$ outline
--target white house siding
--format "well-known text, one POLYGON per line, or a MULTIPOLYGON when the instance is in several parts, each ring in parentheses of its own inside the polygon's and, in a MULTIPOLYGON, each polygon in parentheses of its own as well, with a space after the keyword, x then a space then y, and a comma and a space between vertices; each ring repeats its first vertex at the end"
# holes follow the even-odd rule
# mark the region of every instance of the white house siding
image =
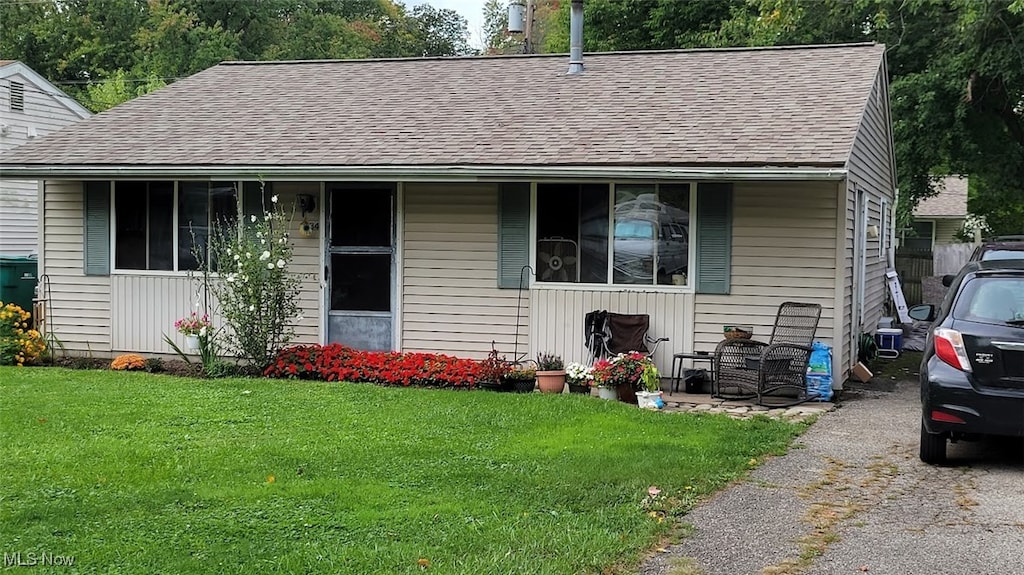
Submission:
POLYGON ((667 337, 671 340, 662 344, 654 356, 658 369, 668 376, 674 352, 693 349, 693 331, 689 328, 692 324, 694 296, 691 292, 640 291, 619 289, 574 287, 570 289, 535 287, 531 293, 530 340, 532 344, 529 351, 530 357, 535 357, 540 353, 558 353, 567 362, 587 362, 589 353, 584 344, 584 320, 588 311, 603 310, 626 314, 648 314, 650 318, 649 335, 654 338, 667 337))
POLYGON ((956 234, 960 231, 964 223, 964 219, 959 218, 934 219, 935 230, 934 241, 935 246, 963 243, 962 241, 956 238, 956 234))
MULTIPOLYGON (((885 68, 884 61, 868 101, 847 165, 850 194, 856 198, 855 190, 863 190, 869 197, 869 213, 868 225, 877 225, 882 228, 878 214, 880 200, 887 199, 889 207, 895 205, 895 171, 891 146, 891 136, 885 68)), ((866 257, 864 307, 859 317, 850 317, 851 324, 844 332, 858 335, 862 332, 873 332, 882 314, 886 295, 885 273, 888 266, 886 259, 878 257, 878 243, 880 239, 868 240, 866 257)), ((848 366, 855 364, 857 360, 855 352, 848 356, 848 366)), ((854 244, 860 243, 860 238, 855 238, 849 247, 849 253, 852 258, 854 244)), ((855 285, 852 281, 849 287, 855 296, 855 285)), ((860 214, 849 214, 858 218, 860 214)), ((851 224, 848 229, 856 229, 851 224)))
MULTIPOLYGON (((712 351, 722 338, 723 325, 744 325, 753 327, 755 339, 767 341, 770 337, 779 305, 787 301, 817 303, 822 306, 821 318, 814 339, 832 345, 836 308, 837 205, 841 205, 842 186, 831 182, 815 183, 737 183, 734 188, 731 288, 728 295, 696 294, 695 299, 693 325, 693 349, 712 351)), ((841 365, 842 349, 834 349, 834 364, 841 365)))
MULTIPOLYGON (((6 152, 34 139, 56 131, 82 118, 51 94, 52 86, 37 86, 32 80, 20 74, 13 74, 3 79, 0 91, 0 152, 6 152), (9 81, 19 82, 24 85, 24 111, 10 110, 10 96, 9 81), (29 137, 34 130, 35 136, 29 137)), ((0 180, 0 254, 11 255, 28 255, 38 253, 38 185, 36 181, 0 180)))
MULTIPOLYGON (((121 352, 173 353, 173 349, 163 341, 163 334, 170 335, 180 347, 184 345, 184 338, 173 329, 173 322, 194 310, 203 311, 195 306, 197 301, 202 301, 200 276, 191 277, 185 272, 176 273, 116 272, 111 279, 112 313, 113 351, 121 352)), ((319 343, 320 295, 319 279, 321 266, 319 238, 301 238, 297 232, 301 219, 297 210, 291 226, 293 249, 292 271, 304 276, 298 300, 304 319, 296 324, 295 343, 319 343)), ((305 193, 320 198, 320 183, 275 183, 273 188, 283 206, 290 211, 298 193, 305 193)), ((319 221, 319 211, 306 215, 309 221, 319 221)), ((215 323, 221 324, 221 318, 216 318, 215 323)))
POLYGON ((49 291, 42 294, 49 297, 46 324, 47 331, 53 334, 68 352, 78 355, 93 354, 108 356, 111 350, 111 278, 107 276, 86 276, 84 272, 83 251, 83 184, 77 181, 46 181, 43 221, 43 240, 45 244, 39 273, 47 275, 49 291))
POLYGON ((409 184, 403 186, 400 305, 401 309, 401 347, 403 351, 433 351, 474 358, 485 358, 494 340, 499 351, 511 358, 514 353, 518 315, 518 344, 521 355, 529 349, 530 294, 513 289, 497 289, 497 210, 498 188, 497 184, 409 184))

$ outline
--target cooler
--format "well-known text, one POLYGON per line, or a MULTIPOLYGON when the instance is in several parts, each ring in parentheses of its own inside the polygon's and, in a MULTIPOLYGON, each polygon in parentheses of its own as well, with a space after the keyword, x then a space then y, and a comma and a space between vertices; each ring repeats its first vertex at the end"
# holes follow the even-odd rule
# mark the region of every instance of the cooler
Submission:
POLYGON ((879 328, 876 332, 875 337, 879 355, 883 357, 894 358, 899 356, 902 346, 903 331, 901 329, 889 328, 879 328))

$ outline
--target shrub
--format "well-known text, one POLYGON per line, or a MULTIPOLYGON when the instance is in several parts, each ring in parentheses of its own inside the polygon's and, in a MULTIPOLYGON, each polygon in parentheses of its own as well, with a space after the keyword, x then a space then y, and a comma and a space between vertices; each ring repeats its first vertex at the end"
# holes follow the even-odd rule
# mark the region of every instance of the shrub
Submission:
POLYGON ((254 215, 240 222, 218 222, 210 239, 209 255, 197 253, 204 268, 203 283, 208 292, 214 295, 229 329, 224 331, 228 351, 262 369, 270 365, 280 351, 294 336, 294 322, 302 320, 298 302, 302 276, 289 271, 292 259, 292 246, 288 232, 291 218, 278 203, 277 195, 271 197, 272 204, 261 218, 254 215), (215 281, 207 272, 216 272, 219 277, 215 281))
POLYGON ((147 361, 142 355, 130 353, 118 356, 110 363, 110 368, 114 370, 122 370, 126 371, 147 369, 147 361))
POLYGON ((376 383, 386 385, 469 388, 475 386, 482 376, 482 362, 438 354, 358 351, 339 344, 331 344, 324 346, 314 345, 290 346, 280 351, 275 359, 263 373, 269 377, 376 383))
POLYGON ((4 304, 0 301, 0 365, 16 365, 21 366, 35 361, 47 348, 44 340, 39 332, 29 327, 30 314, 17 305, 12 303, 4 304))

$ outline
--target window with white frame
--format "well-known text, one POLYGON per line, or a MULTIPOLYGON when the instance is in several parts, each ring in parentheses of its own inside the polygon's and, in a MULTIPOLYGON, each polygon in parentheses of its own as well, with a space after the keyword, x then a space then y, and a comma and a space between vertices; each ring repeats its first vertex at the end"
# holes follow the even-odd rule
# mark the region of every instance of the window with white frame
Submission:
POLYGON ((194 254, 201 253, 214 226, 219 223, 228 224, 237 219, 238 194, 236 182, 160 181, 119 181, 114 183, 114 268, 120 270, 144 270, 181 271, 198 269, 198 263, 194 254))
POLYGON ((691 183, 675 184, 543 184, 537 185, 536 250, 536 281, 595 284, 632 285, 687 285, 690 273, 691 183))

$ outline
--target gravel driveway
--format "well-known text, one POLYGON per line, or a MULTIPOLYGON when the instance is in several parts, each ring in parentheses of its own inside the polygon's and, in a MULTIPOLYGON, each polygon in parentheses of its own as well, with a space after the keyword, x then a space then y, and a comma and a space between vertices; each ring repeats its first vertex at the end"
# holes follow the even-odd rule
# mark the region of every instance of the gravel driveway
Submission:
POLYGON ((639 572, 644 575, 841 574, 947 575, 1024 574, 1024 451, 1019 440, 953 444, 949 449, 950 467, 930 467, 917 459, 920 412, 917 380, 908 379, 897 382, 871 383, 845 391, 839 409, 821 416, 787 455, 768 461, 748 477, 692 511, 685 519, 694 527, 688 537, 647 561, 639 572))

